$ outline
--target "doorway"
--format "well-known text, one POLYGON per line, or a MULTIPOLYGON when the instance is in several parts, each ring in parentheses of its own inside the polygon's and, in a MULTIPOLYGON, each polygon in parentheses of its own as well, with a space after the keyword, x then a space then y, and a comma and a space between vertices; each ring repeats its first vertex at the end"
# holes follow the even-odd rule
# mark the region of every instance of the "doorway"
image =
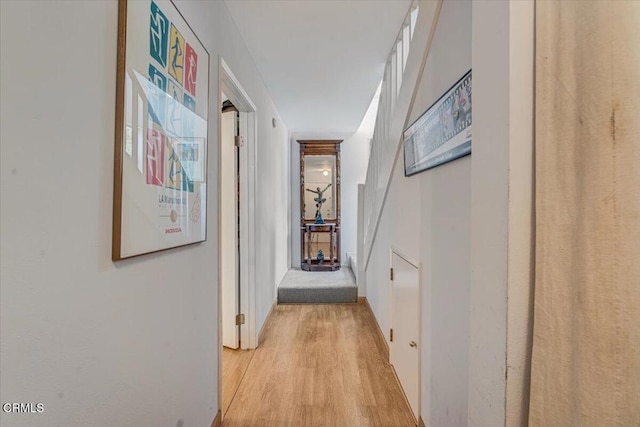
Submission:
POLYGON ((219 133, 218 158, 218 243, 219 321, 218 330, 219 346, 218 385, 219 407, 223 417, 228 409, 249 364, 257 343, 257 334, 255 326, 255 248, 255 218, 254 214, 256 115, 256 108, 225 62, 220 57, 218 125, 219 133))
POLYGON ((418 262, 403 254, 396 249, 391 249, 391 258, 390 286, 391 290, 391 326, 389 351, 390 349, 390 362, 394 369, 409 406, 417 421, 420 415, 421 342, 420 344, 421 316, 420 271, 418 262))

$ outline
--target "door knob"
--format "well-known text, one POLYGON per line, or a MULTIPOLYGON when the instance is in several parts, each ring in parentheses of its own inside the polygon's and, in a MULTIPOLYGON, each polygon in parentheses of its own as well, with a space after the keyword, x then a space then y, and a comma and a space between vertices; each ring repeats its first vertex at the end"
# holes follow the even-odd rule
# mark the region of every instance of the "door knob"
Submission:
POLYGON ((415 348, 417 348, 417 343, 414 341, 412 341, 409 343, 410 347, 415 348))

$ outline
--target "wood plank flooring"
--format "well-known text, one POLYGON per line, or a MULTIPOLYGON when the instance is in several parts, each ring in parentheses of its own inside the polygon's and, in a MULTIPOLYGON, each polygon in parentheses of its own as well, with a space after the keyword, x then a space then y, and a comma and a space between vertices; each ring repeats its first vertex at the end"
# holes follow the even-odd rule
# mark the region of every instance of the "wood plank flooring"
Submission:
POLYGON ((223 386, 222 393, 223 399, 222 414, 226 413, 248 367, 255 350, 234 350, 223 346, 223 357, 222 366, 223 386))
POLYGON ((253 357, 223 421, 224 427, 337 426, 415 426, 415 423, 390 366, 383 356, 384 349, 379 348, 375 321, 364 304, 343 304, 339 305, 277 305, 263 331, 261 342, 253 357))

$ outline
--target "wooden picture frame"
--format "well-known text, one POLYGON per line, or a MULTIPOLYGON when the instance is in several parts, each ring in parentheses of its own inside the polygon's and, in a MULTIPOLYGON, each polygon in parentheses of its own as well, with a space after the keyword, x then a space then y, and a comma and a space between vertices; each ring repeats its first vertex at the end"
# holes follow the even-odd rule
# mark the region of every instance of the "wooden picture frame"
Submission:
POLYGON ((403 133, 403 143, 405 174, 406 178, 416 174, 471 154, 472 142, 472 71, 469 70, 413 123, 403 133))
POLYGON ((115 261, 205 241, 207 234, 207 166, 210 60, 208 52, 173 2, 168 0, 118 0, 118 37, 115 136, 112 259, 115 261))

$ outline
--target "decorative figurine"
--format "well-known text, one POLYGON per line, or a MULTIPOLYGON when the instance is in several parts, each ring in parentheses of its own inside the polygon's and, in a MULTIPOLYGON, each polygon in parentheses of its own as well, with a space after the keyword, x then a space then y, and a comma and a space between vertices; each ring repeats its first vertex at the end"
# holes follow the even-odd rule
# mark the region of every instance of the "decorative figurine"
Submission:
POLYGON ((319 249, 317 255, 318 264, 321 265, 323 264, 324 258, 324 254, 322 250, 323 249, 319 249))
POLYGON ((320 186, 316 188, 316 191, 309 189, 305 190, 314 193, 318 195, 314 200, 316 203, 316 209, 317 207, 315 218, 315 224, 326 224, 321 214, 321 208, 323 203, 326 202, 326 198, 323 198, 323 193, 331 186, 331 182, 322 190, 320 190, 320 186))

